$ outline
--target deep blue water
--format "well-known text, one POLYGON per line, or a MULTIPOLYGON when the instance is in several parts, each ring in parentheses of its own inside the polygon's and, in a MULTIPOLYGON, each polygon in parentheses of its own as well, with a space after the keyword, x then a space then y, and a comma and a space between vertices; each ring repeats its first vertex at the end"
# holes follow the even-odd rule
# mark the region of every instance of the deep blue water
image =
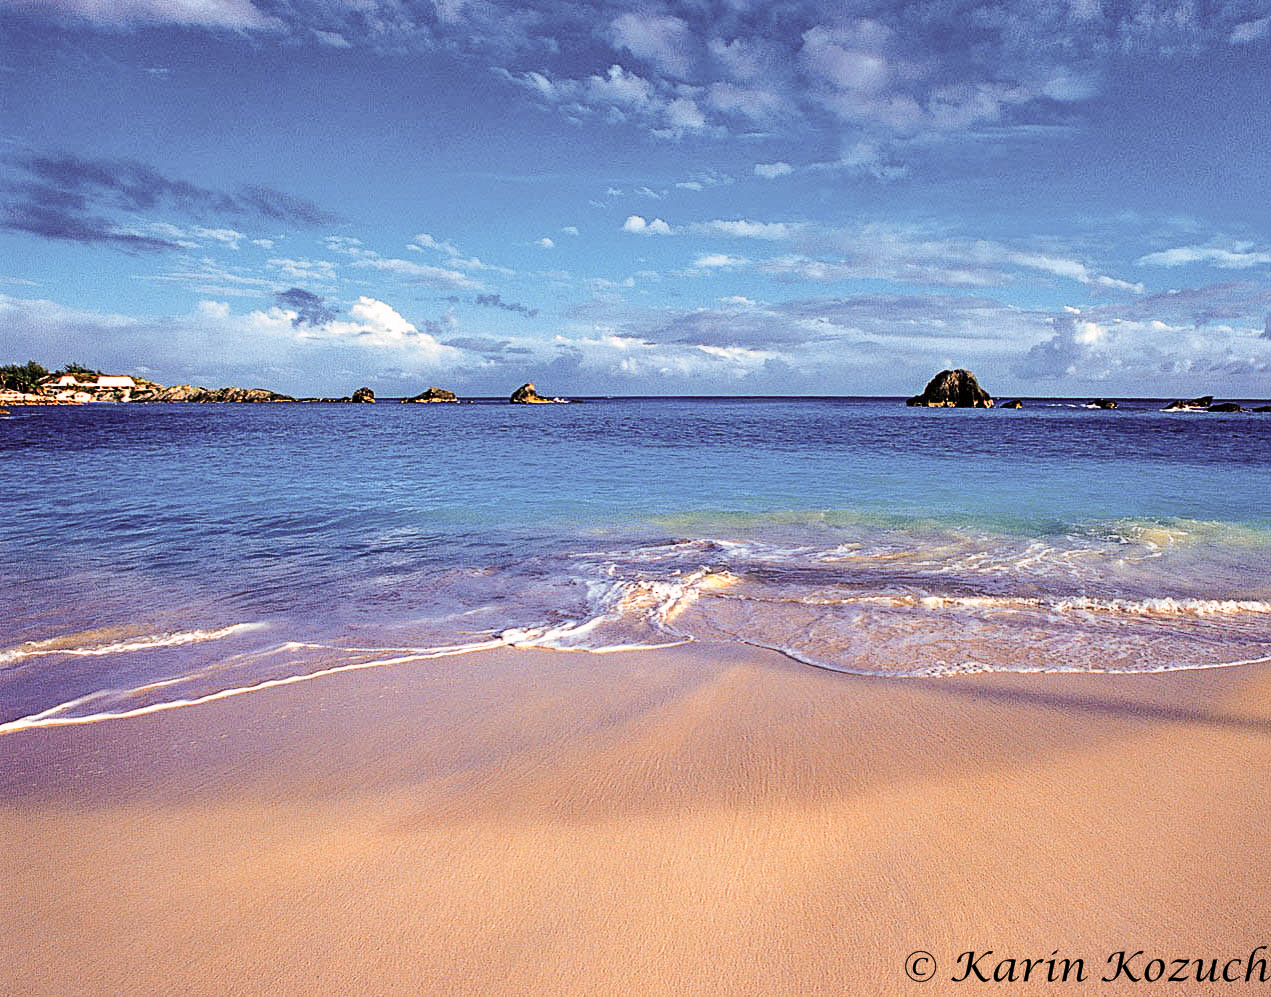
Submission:
POLYGON ((807 661, 856 671, 927 674, 965 667, 1146 668, 1213 665, 1271 654, 1271 569, 1271 415, 1163 414, 1155 402, 1127 403, 1115 412, 1085 410, 1063 400, 1027 402, 1021 411, 918 410, 893 399, 614 399, 567 405, 106 405, 22 410, 0 422, 4 483, 0 536, 5 591, 0 630, 0 723, 102 692, 70 713, 116 709, 122 692, 145 682, 199 673, 191 692, 342 664, 349 648, 432 648, 499 640, 594 648, 698 639, 749 641, 783 649, 807 661))

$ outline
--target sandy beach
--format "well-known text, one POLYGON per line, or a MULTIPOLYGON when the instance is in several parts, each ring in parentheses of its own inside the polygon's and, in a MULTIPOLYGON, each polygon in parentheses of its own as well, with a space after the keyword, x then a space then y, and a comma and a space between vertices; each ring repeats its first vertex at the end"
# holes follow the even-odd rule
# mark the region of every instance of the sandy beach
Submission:
POLYGON ((961 952, 993 950, 982 970, 1004 957, 1084 959, 1088 988, 1109 991, 1100 980, 1118 949, 1164 958, 1242 958, 1267 939, 1262 899, 1271 893, 1264 820, 1271 769, 1271 670, 1259 667, 1135 676, 986 675, 923 681, 865 679, 806 668, 773 654, 702 647, 638 653, 491 652, 342 675, 137 719, 10 734, 0 739, 4 989, 12 993, 381 993, 935 993, 984 983, 955 983, 961 952), (906 957, 923 949, 939 967, 927 984, 906 979, 906 957))

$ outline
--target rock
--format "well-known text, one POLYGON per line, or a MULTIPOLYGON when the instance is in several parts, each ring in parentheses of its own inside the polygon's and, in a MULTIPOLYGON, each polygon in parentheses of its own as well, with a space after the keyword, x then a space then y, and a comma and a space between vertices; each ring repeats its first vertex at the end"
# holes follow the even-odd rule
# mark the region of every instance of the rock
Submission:
POLYGON ((1086 403, 1084 407, 1090 409, 1113 410, 1118 409, 1118 403, 1114 400, 1098 398, 1086 403))
POLYGON ((993 408, 994 402, 990 395, 980 387, 973 374, 965 369, 944 370, 931 379, 921 395, 915 396, 907 400, 907 406, 920 407, 993 408))
POLYGON ((427 390, 415 396, 402 399, 402 403, 453 403, 458 402, 458 398, 454 393, 436 386, 430 386, 427 390))
POLYGON ((537 392, 532 382, 528 382, 515 390, 510 397, 510 402, 516 404, 550 404, 556 401, 555 399, 542 397, 537 392))
POLYGON ((247 389, 229 386, 216 389, 210 389, 186 384, 168 387, 148 382, 143 387, 135 389, 130 400, 134 402, 178 403, 253 403, 294 402, 294 398, 261 388, 247 389))
POLYGON ((350 401, 353 403, 375 403, 375 397, 374 392, 368 387, 364 386, 356 390, 352 395, 350 401))
POLYGON ((997 407, 1004 409, 1022 409, 1022 402, 1019 400, 1008 400, 997 407))
POLYGON ((1256 407, 1251 410, 1252 412, 1261 413, 1271 413, 1271 404, 1266 406, 1260 406, 1256 407))
POLYGON ((1213 396, 1202 396, 1189 400, 1179 400, 1173 401, 1162 410, 1167 412, 1174 411, 1203 411, 1208 410, 1209 406, 1213 404, 1213 396))
POLYGON ((1246 411, 1243 407, 1236 403, 1232 402, 1223 402, 1225 403, 1210 404, 1205 411, 1219 413, 1237 413, 1246 411))

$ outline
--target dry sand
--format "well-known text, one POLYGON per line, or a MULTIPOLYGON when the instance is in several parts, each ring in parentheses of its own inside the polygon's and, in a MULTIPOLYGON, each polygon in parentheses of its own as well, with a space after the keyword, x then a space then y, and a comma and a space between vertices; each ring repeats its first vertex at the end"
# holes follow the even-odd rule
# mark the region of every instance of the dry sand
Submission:
MULTIPOLYGON (((949 993, 986 985, 952 982, 960 952, 992 950, 999 956, 1085 959, 1085 992, 1161 992, 1162 987, 1101 985, 1110 952, 1145 950, 1144 958, 1241 958, 1270 939, 1266 811, 1271 798, 1271 669, 1262 666, 1143 676, 992 675, 932 680, 877 680, 818 671, 765 652, 700 647, 645 653, 494 652, 342 675, 145 718, 0 735, 1 989, 11 993, 949 993), (907 980, 905 957, 921 948, 939 963, 933 982, 907 980)), ((1011 991, 1052 992, 1055 986, 1016 986, 1011 991)))

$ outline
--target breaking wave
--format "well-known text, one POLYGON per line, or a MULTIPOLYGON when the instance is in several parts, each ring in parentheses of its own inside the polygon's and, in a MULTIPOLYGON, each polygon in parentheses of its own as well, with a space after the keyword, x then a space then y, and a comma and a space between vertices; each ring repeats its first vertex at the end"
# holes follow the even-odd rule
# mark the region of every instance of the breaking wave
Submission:
POLYGON ((901 527, 773 515, 690 523, 696 535, 658 536, 527 556, 513 562, 432 572, 401 619, 375 618, 332 635, 302 617, 154 631, 135 625, 70 633, 0 649, 0 677, 58 667, 73 668, 82 688, 0 718, 0 733, 128 718, 203 704, 345 672, 396 666, 510 647, 605 654, 672 647, 695 641, 767 648, 816 667, 864 675, 923 678, 986 671, 1127 673, 1222 667, 1271 660, 1271 583, 1262 567, 1271 542, 1256 530, 1182 521, 1112 523, 1028 536, 912 522, 901 527))

